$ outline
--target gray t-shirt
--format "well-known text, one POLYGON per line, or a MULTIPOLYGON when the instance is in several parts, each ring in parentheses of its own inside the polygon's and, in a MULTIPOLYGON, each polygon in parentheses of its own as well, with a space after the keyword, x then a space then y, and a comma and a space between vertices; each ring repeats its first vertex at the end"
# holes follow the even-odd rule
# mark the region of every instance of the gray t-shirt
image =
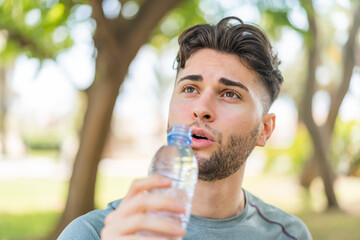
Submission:
MULTIPOLYGON (((187 233, 183 239, 186 240, 217 240, 221 239, 228 240, 234 239, 245 240, 312 240, 311 234, 305 225, 300 219, 264 202, 246 191, 245 192, 246 202, 244 210, 238 215, 227 219, 208 219, 192 215, 187 228, 187 233)), ((121 201, 117 200, 108 204, 107 210, 94 210, 76 219, 67 226, 57 240, 73 239, 82 240, 96 240, 100 239, 100 232, 104 225, 104 219, 111 211, 115 210, 121 201)))

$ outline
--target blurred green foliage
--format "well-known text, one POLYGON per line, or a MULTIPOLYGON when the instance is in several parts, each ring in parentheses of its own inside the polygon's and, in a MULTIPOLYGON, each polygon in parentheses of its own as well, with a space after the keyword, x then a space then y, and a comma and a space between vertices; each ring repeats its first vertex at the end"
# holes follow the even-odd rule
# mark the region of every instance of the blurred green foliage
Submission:
POLYGON ((266 147, 265 150, 267 158, 267 162, 265 168, 265 172, 278 172, 276 169, 277 162, 283 166, 285 165, 288 167, 281 169, 282 173, 289 174, 299 174, 302 169, 304 164, 308 159, 312 153, 313 147, 311 143, 311 139, 309 135, 305 126, 301 124, 299 124, 295 137, 290 147, 286 148, 266 147))
POLYGON ((1 234, 0 239, 2 240, 19 239, 43 239, 48 235, 55 225, 60 215, 60 212, 45 211, 47 212, 38 212, 18 215, 8 214, 0 214, 0 230, 1 234))
POLYGON ((345 122, 338 118, 335 126, 334 133, 331 145, 332 145, 331 152, 331 159, 334 166, 335 166, 339 173, 343 174, 350 175, 360 176, 360 144, 359 146, 360 138, 359 134, 360 132, 360 122, 355 120, 345 122))
POLYGON ((309 229, 311 233, 314 240, 354 240, 359 238, 360 234, 360 230, 359 226, 360 222, 360 216, 349 215, 343 212, 336 210, 321 213, 307 212, 299 213, 298 216, 305 222, 309 229))
POLYGON ((53 126, 43 126, 34 123, 30 124, 29 123, 25 123, 22 130, 22 139, 30 154, 34 150, 38 152, 41 151, 51 152, 52 151, 60 151, 63 142, 66 137, 70 135, 73 130, 71 125, 67 125, 63 123, 58 123, 53 126))
MULTIPOLYGON (((68 186, 68 182, 61 180, 38 179, 26 178, 2 180, 0 182, 1 195, 0 202, 0 213, 4 214, 4 213, 17 215, 44 211, 60 211, 64 202, 68 186)), ((34 169, 34 171, 38 171, 42 169, 34 169)))
POLYGON ((0 3, 0 38, 4 39, 4 43, 0 48, 0 58, 2 62, 12 61, 19 53, 24 53, 31 57, 35 57, 40 59, 53 58, 63 49, 71 46, 72 42, 70 35, 70 27, 67 20, 71 13, 71 9, 76 5, 71 1, 64 1, 60 2, 56 1, 30 0, 19 1, 7 0, 2 0, 0 3))
MULTIPOLYGON (((359 176, 360 172, 360 137, 358 133, 360 132, 360 122, 355 120, 345 122, 338 118, 335 127, 331 144, 330 159, 332 160, 332 164, 337 174, 359 176)), ((299 174, 301 171, 305 163, 311 155, 313 150, 312 142, 307 130, 304 125, 299 124, 296 135, 290 147, 286 148, 278 148, 270 146, 266 147, 265 150, 267 158, 267 162, 265 168, 266 172, 279 172, 277 166, 282 164, 281 173, 290 174, 299 174)))
POLYGON ((163 18, 153 32, 150 40, 150 44, 156 48, 160 50, 164 46, 170 43, 170 41, 179 35, 183 31, 187 28, 195 23, 205 23, 204 15, 198 8, 200 0, 187 0, 182 2, 178 6, 168 13, 166 17, 163 18))
POLYGON ((64 139, 59 138, 56 134, 48 133, 40 134, 38 133, 26 136, 23 137, 23 140, 26 146, 31 149, 36 150, 60 150, 61 144, 63 140, 64 139))
POLYGON ((282 29, 285 27, 289 27, 299 33, 304 37, 308 36, 307 29, 301 29, 292 23, 290 15, 293 9, 294 8, 300 6, 300 1, 296 0, 291 1, 281 0, 275 1, 261 0, 257 0, 257 6, 262 15, 261 24, 266 31, 266 33, 270 36, 275 40, 279 40, 282 34, 282 29))

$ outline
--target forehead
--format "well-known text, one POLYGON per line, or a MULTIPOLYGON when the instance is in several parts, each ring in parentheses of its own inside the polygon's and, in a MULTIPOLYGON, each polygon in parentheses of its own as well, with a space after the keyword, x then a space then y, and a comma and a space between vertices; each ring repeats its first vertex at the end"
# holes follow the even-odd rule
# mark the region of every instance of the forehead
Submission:
MULTIPOLYGON (((191 54, 187 60, 184 67, 179 70, 181 71, 187 69, 187 70, 191 69, 192 70, 198 68, 210 67, 214 67, 221 68, 230 73, 235 73, 235 68, 233 67, 237 67, 240 65, 245 66, 241 62, 239 57, 234 54, 225 53, 211 49, 204 48, 206 49, 201 49, 191 54)), ((200 70, 202 69, 197 69, 200 70)))
POLYGON ((188 74, 200 75, 204 78, 215 79, 225 78, 245 84, 250 87, 254 87, 258 88, 261 83, 258 76, 256 72, 245 66, 241 60, 237 55, 233 54, 225 53, 221 52, 211 49, 201 49, 192 54, 188 59, 185 64, 184 68, 181 68, 177 76, 177 80, 188 74))

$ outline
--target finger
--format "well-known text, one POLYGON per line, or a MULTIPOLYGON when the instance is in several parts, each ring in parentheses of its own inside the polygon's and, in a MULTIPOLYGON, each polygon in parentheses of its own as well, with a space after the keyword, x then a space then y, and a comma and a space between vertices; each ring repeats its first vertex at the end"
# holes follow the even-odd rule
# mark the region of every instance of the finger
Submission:
POLYGON ((135 235, 130 235, 122 236, 116 233, 107 231, 107 230, 105 227, 101 232, 101 240, 166 240, 170 239, 166 237, 154 236, 142 236, 137 234, 135 235))
POLYGON ((153 215, 145 214, 137 214, 127 218, 126 221, 122 221, 122 223, 117 224, 117 229, 119 234, 126 235, 136 234, 137 232, 144 231, 152 232, 152 233, 174 237, 179 237, 185 235, 185 230, 181 227, 181 223, 172 221, 164 218, 153 215))
MULTIPOLYGON (((162 219, 159 220, 159 217, 148 216, 147 214, 139 214, 137 217, 136 215, 126 219, 117 217, 117 215, 114 210, 105 218, 104 226, 100 234, 102 240, 114 240, 118 239, 125 240, 130 240, 134 239, 139 240, 162 240, 169 239, 168 237, 158 236, 142 236, 137 233, 141 231, 145 231, 151 232, 152 227, 145 223, 143 223, 148 217, 153 218, 160 221, 154 222, 154 224, 163 224, 165 225, 161 227, 165 227, 169 228, 167 221, 163 223, 162 219), (142 220, 143 217, 145 220, 142 220)), ((177 227, 175 223, 170 222, 170 231, 174 228, 176 229, 177 227)), ((156 227, 153 231, 156 232, 156 227)), ((147 221, 152 221, 151 219, 147 221)))
POLYGON ((185 204, 181 201, 178 200, 173 197, 162 194, 156 193, 147 193, 143 192, 138 194, 130 200, 124 205, 121 204, 117 210, 120 217, 127 217, 133 214, 141 213, 145 213, 149 211, 165 211, 177 213, 185 213, 185 204))
POLYGON ((148 191, 149 191, 156 188, 166 188, 171 186, 171 180, 159 174, 156 174, 143 179, 138 179, 133 182, 130 188, 128 193, 127 198, 130 198, 141 192, 148 191))

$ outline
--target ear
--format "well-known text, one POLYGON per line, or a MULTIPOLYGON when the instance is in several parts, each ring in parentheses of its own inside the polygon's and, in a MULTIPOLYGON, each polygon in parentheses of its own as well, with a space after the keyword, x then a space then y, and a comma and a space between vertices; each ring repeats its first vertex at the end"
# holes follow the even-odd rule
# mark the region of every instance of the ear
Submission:
POLYGON ((265 114, 262 119, 261 127, 259 136, 257 141, 256 146, 264 147, 265 146, 268 139, 269 139, 275 128, 275 122, 276 118, 275 114, 271 113, 269 114, 265 114))

